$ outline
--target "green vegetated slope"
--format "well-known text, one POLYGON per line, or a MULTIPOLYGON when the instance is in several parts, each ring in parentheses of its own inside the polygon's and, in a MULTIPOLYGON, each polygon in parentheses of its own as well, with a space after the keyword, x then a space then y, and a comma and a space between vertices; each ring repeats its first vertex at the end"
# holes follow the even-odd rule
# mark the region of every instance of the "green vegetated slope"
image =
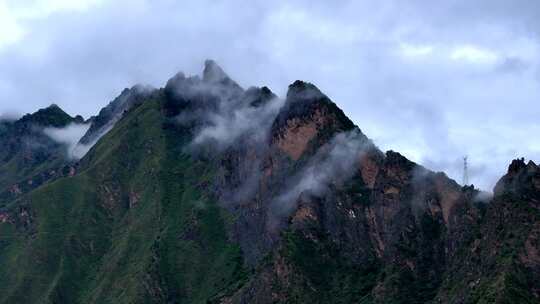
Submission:
POLYGON ((208 166, 192 159, 182 152, 183 134, 163 128, 164 118, 161 113, 161 101, 157 98, 133 109, 90 152, 82 162, 79 174, 57 180, 34 191, 12 203, 8 220, 0 225, 0 303, 206 303, 207 299, 228 294, 245 275, 239 248, 227 241, 226 228, 228 217, 208 196, 204 185, 213 172, 208 166))
POLYGON ((469 241, 469 245, 461 249, 447 272, 447 277, 439 291, 439 297, 449 303, 538 303, 538 295, 540 288, 538 263, 540 259, 538 252, 540 245, 540 196, 538 190, 531 189, 532 181, 538 182, 540 176, 535 165, 526 165, 521 161, 514 161, 511 166, 523 166, 519 170, 520 178, 516 183, 519 189, 515 189, 511 186, 504 186, 504 190, 496 196, 487 208, 483 221, 478 225, 470 228, 475 231, 469 241))

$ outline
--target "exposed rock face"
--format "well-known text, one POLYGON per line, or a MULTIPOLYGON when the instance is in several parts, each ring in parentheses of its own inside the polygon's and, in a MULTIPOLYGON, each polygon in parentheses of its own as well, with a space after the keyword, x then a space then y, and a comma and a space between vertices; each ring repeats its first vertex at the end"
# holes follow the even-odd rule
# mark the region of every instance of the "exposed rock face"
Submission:
POLYGON ((78 165, 67 165, 53 174, 58 181, 44 188, 38 179, 31 180, 36 189, 15 182, 7 191, 16 198, 10 208, 0 210, 0 232, 11 233, 16 241, 0 242, 0 277, 14 289, 0 297, 0 302, 29 302, 44 296, 52 302, 95 303, 115 302, 186 303, 498 303, 536 303, 539 299, 540 169, 534 163, 516 159, 496 187, 491 201, 479 200, 480 193, 472 187, 462 187, 442 173, 431 172, 393 151, 381 152, 328 97, 310 83, 297 81, 290 85, 285 100, 281 100, 266 87, 243 89, 213 61, 206 61, 202 77, 187 77, 180 72, 169 80, 164 89, 143 93, 134 89, 126 90, 94 119, 84 140, 90 141, 107 128, 113 128, 110 138, 102 138, 78 165), (34 266, 14 277, 11 252, 19 253, 17 264, 34 266), (51 228, 60 226, 66 228, 65 234, 47 235, 51 228), (16 252, 22 243, 28 251, 16 252))
POLYGON ((290 85, 284 107, 276 118, 272 127, 272 143, 294 160, 298 160, 306 150, 310 148, 309 144, 315 144, 315 148, 323 144, 338 132, 347 131, 354 128, 354 124, 345 116, 341 110, 312 84, 299 81, 290 85))

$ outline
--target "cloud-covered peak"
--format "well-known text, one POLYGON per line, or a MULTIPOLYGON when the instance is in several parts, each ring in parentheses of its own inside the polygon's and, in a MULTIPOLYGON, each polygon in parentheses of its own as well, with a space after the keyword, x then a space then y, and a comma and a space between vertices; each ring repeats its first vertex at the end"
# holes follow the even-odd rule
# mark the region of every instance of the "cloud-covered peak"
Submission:
POLYGON ((214 84, 220 84, 228 86, 240 87, 236 82, 232 80, 218 64, 214 60, 208 59, 205 62, 203 73, 203 81, 207 83, 214 84))
POLYGON ((268 102, 273 100, 278 97, 267 87, 265 86, 261 88, 255 87, 251 87, 247 89, 243 97, 247 101, 245 102, 251 106, 256 107, 264 105, 268 102))
POLYGON ((300 80, 296 80, 295 82, 290 85, 287 94, 287 98, 294 101, 303 100, 301 101, 318 99, 323 98, 327 98, 314 84, 300 80))
POLYGON ((208 59, 205 61, 203 75, 203 80, 207 82, 213 82, 215 83, 223 81, 227 79, 229 79, 229 77, 224 71, 214 60, 208 59))

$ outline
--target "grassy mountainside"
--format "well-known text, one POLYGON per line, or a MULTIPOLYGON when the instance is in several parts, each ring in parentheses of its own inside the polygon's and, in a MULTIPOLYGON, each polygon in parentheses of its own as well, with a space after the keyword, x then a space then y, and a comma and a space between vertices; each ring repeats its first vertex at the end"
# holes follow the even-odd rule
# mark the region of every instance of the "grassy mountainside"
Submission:
POLYGON ((63 178, 38 189, 15 202, 9 213, 9 219, 0 225, 2 240, 0 263, 1 303, 144 303, 161 302, 200 303, 229 290, 241 281, 245 274, 238 246, 228 242, 225 234, 228 217, 206 194, 203 186, 213 172, 203 164, 193 160, 177 148, 182 135, 164 129, 159 100, 152 100, 133 110, 108 134, 93 149, 81 165, 80 173, 73 177, 63 178))

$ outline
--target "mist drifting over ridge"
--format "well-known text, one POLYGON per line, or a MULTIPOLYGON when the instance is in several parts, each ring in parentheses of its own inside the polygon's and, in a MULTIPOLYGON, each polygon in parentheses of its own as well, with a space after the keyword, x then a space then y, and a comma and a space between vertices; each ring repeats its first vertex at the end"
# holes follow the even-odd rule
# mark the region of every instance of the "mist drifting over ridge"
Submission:
MULTIPOLYGON (((191 147, 212 143, 219 149, 225 149, 247 133, 251 137, 263 140, 267 135, 270 125, 285 104, 285 99, 280 98, 266 87, 261 88, 251 87, 246 90, 228 76, 214 60, 206 60, 204 69, 201 75, 187 77, 181 72, 169 80, 168 85, 175 81, 181 81, 173 86, 175 92, 186 98, 192 98, 196 96, 207 96, 206 98, 218 100, 211 107, 183 112, 176 118, 180 124, 188 124, 194 120, 204 121, 203 125, 198 126, 197 133, 191 147), (257 102, 258 94, 265 94, 263 106, 256 108, 252 103, 257 102)), ((107 110, 107 120, 97 128, 92 127, 96 122, 89 122, 91 130, 83 131, 82 125, 77 128, 71 126, 65 130, 48 129, 45 133, 56 141, 65 144, 68 148, 68 157, 72 159, 79 159, 84 156, 93 145, 112 128, 125 112, 142 99, 157 91, 153 87, 145 85, 137 85, 128 90, 124 90, 118 98, 112 101, 107 110), (83 136, 79 138, 80 143, 73 145, 73 138, 78 137, 72 133, 83 132, 83 136)), ((497 181, 499 176, 495 173, 498 169, 493 166, 475 165, 470 166, 471 183, 477 182, 477 176, 488 174, 484 182, 479 183, 483 190, 492 191, 489 187, 483 187, 485 181, 492 185, 497 181)), ((461 157, 443 166, 451 169, 446 173, 453 177, 457 176, 456 181, 461 182, 462 166, 461 157)), ((303 91, 297 98, 308 100, 315 98, 322 93, 317 89, 303 91)), ((439 161, 425 160, 426 167, 436 169, 442 168, 439 161)), ((458 154, 457 149, 452 149, 454 153, 458 154)))
POLYGON ((72 123, 63 128, 54 128, 50 127, 43 129, 43 133, 48 136, 55 141, 62 144, 66 146, 66 151, 68 159, 73 160, 77 160, 83 157, 87 153, 91 146, 83 145, 79 143, 80 140, 88 130, 90 128, 90 124, 84 124, 72 123))

